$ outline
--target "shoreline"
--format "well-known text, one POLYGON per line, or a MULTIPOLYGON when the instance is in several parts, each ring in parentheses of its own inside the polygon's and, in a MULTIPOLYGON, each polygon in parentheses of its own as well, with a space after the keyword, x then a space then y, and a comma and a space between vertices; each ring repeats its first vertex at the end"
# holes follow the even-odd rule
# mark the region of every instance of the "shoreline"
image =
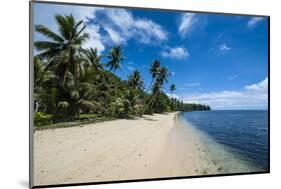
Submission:
POLYGON ((180 112, 172 112, 174 113, 148 115, 144 115, 144 117, 132 120, 120 120, 108 121, 69 128, 38 130, 34 133, 34 177, 35 185, 58 184, 93 182, 142 179, 201 175, 216 174, 222 174, 226 171, 221 164, 211 157, 209 148, 204 143, 194 127, 183 122, 179 117, 180 112))

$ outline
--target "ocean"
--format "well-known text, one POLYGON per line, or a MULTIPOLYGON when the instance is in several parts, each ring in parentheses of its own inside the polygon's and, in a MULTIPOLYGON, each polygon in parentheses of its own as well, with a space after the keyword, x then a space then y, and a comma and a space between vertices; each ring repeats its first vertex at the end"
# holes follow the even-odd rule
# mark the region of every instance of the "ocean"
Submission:
POLYGON ((200 133, 205 143, 209 148, 209 153, 212 160, 220 163, 226 168, 226 173, 251 172, 268 171, 268 155, 269 151, 268 146, 268 111, 264 110, 212 110, 214 111, 194 112, 183 112, 180 117, 190 124, 200 133))

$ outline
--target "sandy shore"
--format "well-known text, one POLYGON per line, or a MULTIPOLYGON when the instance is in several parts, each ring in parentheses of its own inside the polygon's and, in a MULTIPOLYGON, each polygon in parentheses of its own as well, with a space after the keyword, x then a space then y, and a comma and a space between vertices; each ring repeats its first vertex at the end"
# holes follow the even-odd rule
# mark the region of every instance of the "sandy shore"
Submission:
POLYGON ((194 132, 192 128, 184 126, 179 120, 175 118, 176 113, 171 113, 167 114, 157 114, 134 120, 118 120, 86 125, 82 127, 76 127, 35 131, 34 137, 34 185, 59 184, 108 181, 115 180, 122 180, 167 177, 186 176, 208 174, 215 174, 219 173, 221 168, 209 159, 207 153, 208 149, 201 143, 200 139, 194 132))

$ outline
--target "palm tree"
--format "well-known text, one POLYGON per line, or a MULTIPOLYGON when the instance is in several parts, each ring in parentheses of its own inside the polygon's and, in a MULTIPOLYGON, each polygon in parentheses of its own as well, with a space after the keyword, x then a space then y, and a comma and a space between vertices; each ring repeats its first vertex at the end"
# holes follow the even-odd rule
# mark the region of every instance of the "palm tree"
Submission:
POLYGON ((87 64, 93 68, 96 72, 100 74, 103 73, 104 70, 102 65, 100 61, 101 61, 102 56, 97 54, 97 49, 90 48, 84 51, 84 52, 86 60, 85 60, 87 64))
POLYGON ((72 14, 68 15, 55 15, 55 19, 58 26, 59 33, 52 32, 48 27, 41 25, 36 25, 35 28, 36 31, 48 38, 48 40, 44 41, 36 41, 34 44, 35 48, 40 52, 36 57, 43 59, 49 60, 47 68, 51 67, 55 69, 56 74, 63 85, 65 84, 66 76, 69 71, 75 75, 79 75, 82 68, 80 59, 81 51, 81 45, 89 38, 88 34, 83 32, 86 26, 82 26, 83 21, 76 22, 72 14))
POLYGON ((159 71, 160 65, 161 65, 160 61, 156 60, 152 63, 150 70, 151 75, 152 73, 152 78, 155 78, 157 75, 159 71))
POLYGON ((110 108, 111 114, 116 116, 116 115, 120 117, 128 117, 129 114, 132 110, 132 108, 129 100, 128 99, 124 99, 119 97, 114 100, 114 101, 110 103, 110 108))
POLYGON ((133 89, 142 89, 144 88, 144 84, 143 80, 141 76, 141 74, 138 70, 134 70, 132 74, 130 75, 129 75, 128 79, 128 83, 129 87, 131 87, 133 89))
POLYGON ((170 87, 171 96, 172 94, 173 96, 173 93, 176 89, 175 83, 174 85, 173 83, 170 87))
POLYGON ((155 79, 155 78, 159 72, 160 65, 161 65, 160 61, 156 60, 151 64, 150 70, 149 70, 152 76, 152 80, 146 92, 148 93, 155 79))
MULTIPOLYGON (((161 64, 160 61, 156 60, 154 60, 149 70, 152 76, 152 79, 150 84, 149 85, 149 86, 146 91, 146 95, 143 101, 145 104, 146 102, 146 101, 148 97, 149 90, 150 90, 152 85, 154 82, 156 77, 159 73, 159 69, 161 64)), ((146 109, 145 107, 144 110, 146 109)))
POLYGON ((168 80, 167 80, 169 75, 170 75, 167 67, 163 67, 159 68, 159 73, 157 79, 156 77, 156 81, 160 84, 161 87, 164 83, 164 82, 168 82, 168 80))
POLYGON ((65 87, 67 94, 64 96, 66 96, 65 100, 62 101, 58 103, 58 107, 63 106, 67 109, 67 114, 71 116, 72 118, 76 116, 80 117, 79 116, 80 110, 88 111, 91 110, 96 110, 98 106, 100 106, 97 102, 93 100, 94 88, 91 83, 87 82, 84 82, 81 78, 81 80, 76 78, 71 72, 68 72, 68 74, 66 82, 66 87, 65 87))
POLYGON ((107 57, 111 59, 106 65, 108 68, 109 66, 110 71, 114 71, 112 72, 115 73, 115 71, 121 67, 121 61, 125 60, 124 59, 123 54, 122 56, 122 51, 121 46, 116 46, 112 48, 108 56, 107 57))
POLYGON ((170 75, 167 67, 161 67, 160 66, 159 71, 156 76, 157 76, 155 80, 154 85, 152 87, 152 97, 150 101, 148 103, 144 109, 143 113, 144 111, 145 113, 145 110, 152 104, 153 106, 153 103, 156 97, 161 93, 161 89, 164 83, 164 82, 168 82, 168 76, 170 75))
POLYGON ((141 114, 139 100, 139 91, 132 89, 130 89, 126 91, 124 97, 125 99, 129 100, 131 107, 133 115, 134 114, 139 115, 141 114))
POLYGON ((55 84, 55 76, 52 71, 46 70, 45 71, 46 63, 42 61, 37 58, 34 58, 34 111, 35 114, 38 111, 44 111, 50 113, 55 109, 54 97, 56 92, 54 91, 57 89, 54 89, 56 85, 55 84))
POLYGON ((173 94, 176 89, 176 88, 175 84, 172 84, 169 89, 171 93, 171 97, 170 95, 171 99, 170 102, 171 106, 171 110, 173 110, 177 108, 176 106, 175 108, 176 103, 173 102, 176 101, 176 98, 173 98, 173 94))
POLYGON ((150 101, 147 105, 147 108, 152 103, 153 106, 153 103, 156 97, 160 94, 162 86, 163 86, 164 82, 168 82, 168 80, 167 80, 169 75, 170 75, 167 67, 160 67, 156 79, 152 88, 152 97, 150 101))

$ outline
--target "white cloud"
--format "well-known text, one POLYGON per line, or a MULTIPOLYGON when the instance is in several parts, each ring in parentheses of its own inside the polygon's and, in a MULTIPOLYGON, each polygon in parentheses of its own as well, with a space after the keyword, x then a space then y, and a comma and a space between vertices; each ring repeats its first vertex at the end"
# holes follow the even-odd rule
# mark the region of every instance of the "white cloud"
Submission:
POLYGON ((125 40, 125 38, 124 38, 117 32, 112 29, 113 28, 108 27, 104 27, 104 28, 109 35, 110 38, 114 43, 119 44, 123 43, 125 40))
POLYGON ((185 36, 194 29, 195 24, 198 22, 198 18, 197 18, 196 14, 192 13, 184 13, 181 15, 180 22, 178 30, 181 36, 185 36))
POLYGON ((88 25, 86 29, 85 28, 85 32, 89 34, 90 37, 86 44, 83 46, 86 48, 91 48, 89 47, 96 48, 100 52, 104 50, 105 48, 105 46, 103 42, 103 38, 101 34, 100 33, 100 27, 95 25, 88 25))
POLYGON ((212 92, 200 93, 196 93, 181 95, 180 99, 184 100, 184 102, 192 102, 197 103, 208 104, 214 109, 267 109, 268 97, 267 91, 268 89, 268 78, 264 78, 266 79, 258 83, 246 86, 242 89, 237 91, 224 91, 212 92))
POLYGON ((189 55, 189 54, 188 50, 182 47, 176 47, 172 48, 170 47, 166 47, 166 49, 161 52, 161 56, 166 57, 177 59, 186 59, 189 55))
POLYGON ((163 30, 161 26, 157 24, 150 20, 142 19, 138 19, 136 20, 134 25, 137 30, 135 32, 141 37, 140 40, 144 43, 150 43, 153 39, 162 41, 167 39, 167 32, 163 30))
MULTIPOLYGON (((85 32, 89 33, 90 38, 85 45, 85 47, 92 47, 97 48, 99 52, 103 51, 107 45, 126 43, 128 40, 133 39, 140 43, 147 44, 155 44, 168 39, 168 33, 160 25, 148 19, 135 17, 131 12, 124 9, 110 8, 101 8, 81 6, 65 5, 50 5, 35 3, 34 22, 36 24, 42 24, 48 27, 52 30, 58 33, 58 29, 53 15, 59 14, 63 15, 67 14, 72 14, 78 20, 83 20, 87 25, 85 32)), ((42 35, 35 33, 34 40, 47 40, 42 35)))
POLYGON ((232 49, 224 43, 223 43, 219 45, 219 53, 223 53, 222 54, 232 49))
POLYGON ((245 86, 245 89, 255 91, 267 91, 268 89, 268 78, 265 78, 264 80, 258 83, 250 85, 245 86))
POLYGON ((136 17, 130 12, 124 9, 118 9, 115 8, 111 9, 107 9, 101 10, 96 12, 94 23, 95 24, 99 25, 104 28, 109 36, 109 42, 124 43, 131 39, 133 39, 140 43, 147 44, 154 44, 163 41, 167 40, 168 34, 162 27, 162 26, 149 19, 136 17))
MULTIPOLYGON (((134 20, 133 16, 131 12, 127 11, 124 9, 118 9, 112 8, 114 9, 105 9, 105 10, 102 15, 103 16, 107 17, 110 21, 111 19, 112 24, 114 24, 124 31, 128 31, 131 26, 133 25, 134 21, 134 20)), ((99 17, 99 18, 103 19, 100 17, 99 17)))
POLYGON ((261 17, 254 17, 252 18, 248 21, 247 26, 251 28, 255 26, 257 26, 255 25, 264 19, 261 17))

